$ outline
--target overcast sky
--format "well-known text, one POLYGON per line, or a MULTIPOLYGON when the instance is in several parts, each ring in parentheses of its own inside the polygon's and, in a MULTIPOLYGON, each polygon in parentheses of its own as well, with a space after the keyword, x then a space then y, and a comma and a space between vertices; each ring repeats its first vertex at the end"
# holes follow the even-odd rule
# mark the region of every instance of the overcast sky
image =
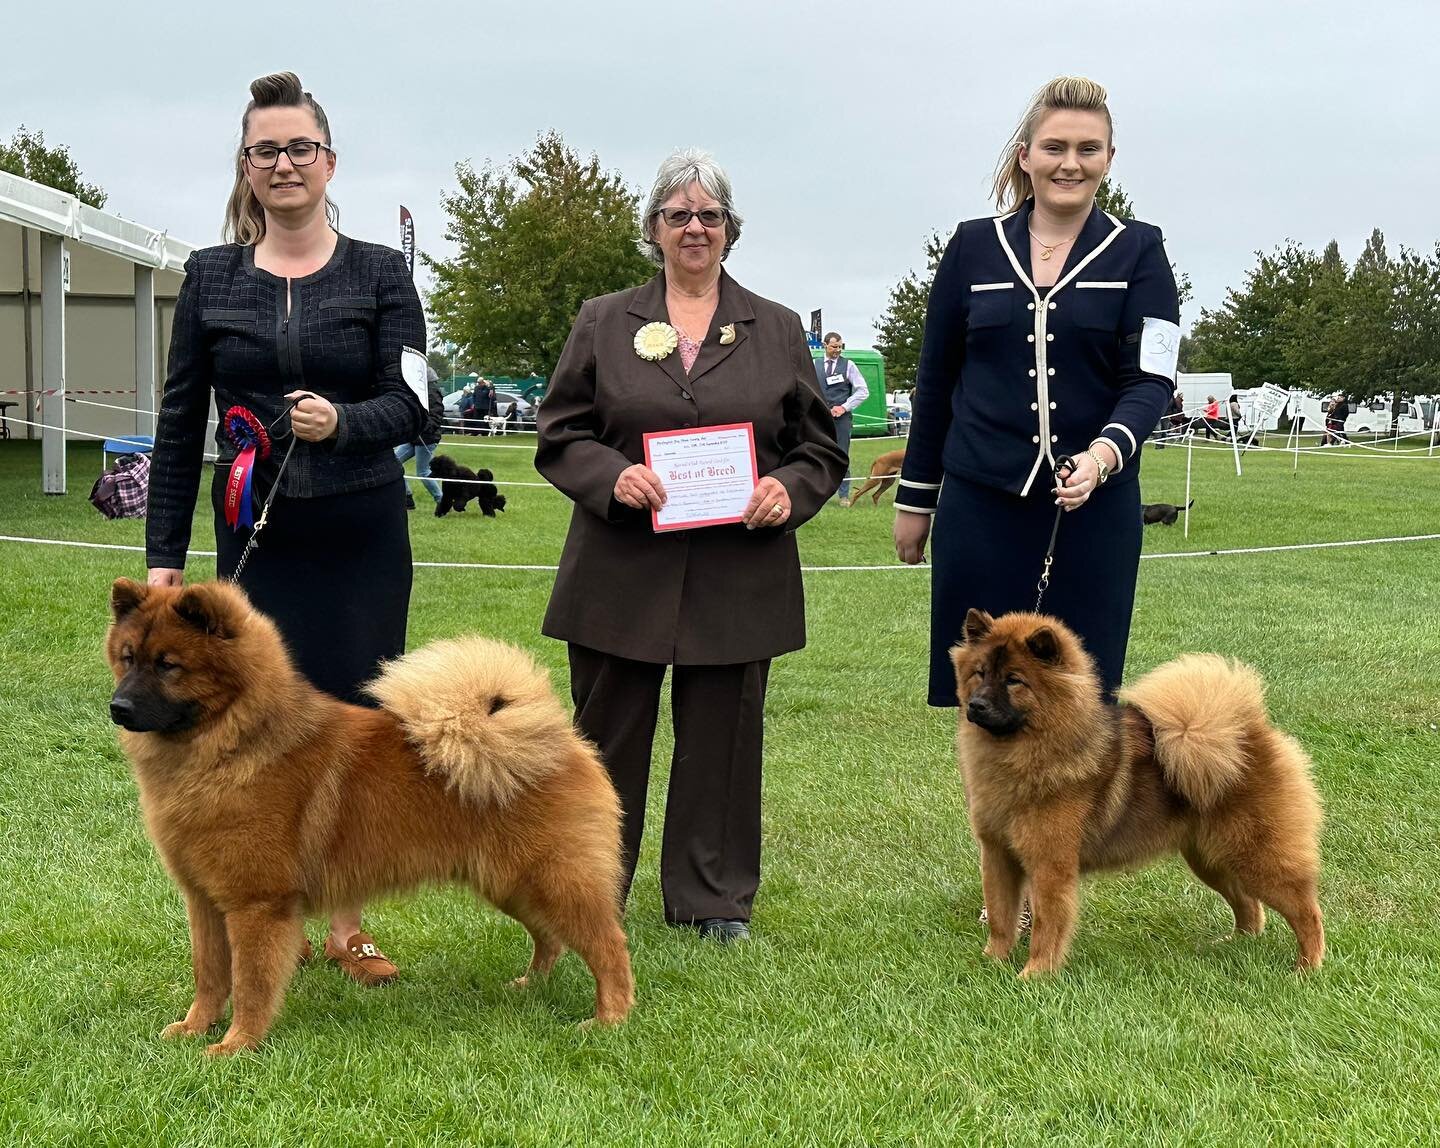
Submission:
POLYGON ((706 3, 552 0, 212 4, 71 0, 62 6, 7 0, 0 16, 7 51, 0 72, 0 138, 22 123, 69 147, 87 178, 108 190, 107 209, 199 245, 216 243, 249 80, 268 71, 294 69, 328 112, 340 161, 333 189, 347 234, 398 246, 398 203, 414 212, 421 250, 448 255, 440 196, 453 186, 456 160, 505 162, 550 127, 645 191, 662 156, 675 146, 705 146, 729 170, 747 227, 727 266, 744 285, 806 314, 816 306, 852 347, 868 345, 891 284, 921 262, 925 234, 991 211, 987 184, 997 156, 1033 90, 1057 73, 1087 74, 1108 86, 1118 149, 1113 171, 1143 218, 1164 228, 1172 258, 1195 282, 1186 325, 1241 281, 1256 252, 1291 237, 1317 249, 1334 236, 1350 261, 1376 225, 1392 244, 1431 249, 1440 234, 1433 50, 1440 44, 1440 5, 1433 0, 1161 3, 970 4, 924 0, 732 0, 706 3))

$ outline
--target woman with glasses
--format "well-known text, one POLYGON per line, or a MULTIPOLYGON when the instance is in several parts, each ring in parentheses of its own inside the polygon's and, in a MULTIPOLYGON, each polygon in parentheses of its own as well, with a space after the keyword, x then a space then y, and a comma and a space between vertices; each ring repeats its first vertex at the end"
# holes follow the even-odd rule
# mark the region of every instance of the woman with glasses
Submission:
POLYGON ((685 149, 663 161, 643 214, 641 247, 661 269, 647 284, 584 302, 538 413, 537 468, 576 504, 542 631, 567 642, 577 724, 599 747, 624 807, 625 895, 639 852, 662 681, 670 666, 674 747, 660 863, 665 918, 720 943, 745 938, 759 879, 763 709, 770 660, 805 643, 803 590, 794 531, 823 507, 846 471, 797 314, 742 288, 721 266, 742 230, 727 175, 706 153, 685 149), (667 491, 658 474, 645 465, 644 434, 732 425, 752 426, 757 483, 738 523, 657 532, 651 514, 666 505, 667 491))
MULTIPOLYGON (((282 73, 255 80, 243 118, 234 185, 225 216, 226 244, 197 251, 189 258, 177 304, 150 479, 146 545, 150 585, 181 585, 205 451, 211 399, 221 419, 213 437, 218 453, 211 489, 219 577, 238 580, 255 606, 275 620, 299 669, 318 687, 355 704, 372 704, 359 692, 381 661, 403 654, 412 573, 402 472, 392 448, 417 439, 438 415, 426 402, 425 327, 420 301, 401 253, 341 235, 327 188, 337 165, 326 115, 294 74, 282 73), (260 440, 248 490, 237 457, 251 440, 260 440), (237 572, 253 527, 273 492, 257 545, 237 572)), ((362 984, 379 984, 396 976, 395 968, 361 929, 359 905, 334 910, 324 954, 362 984)))

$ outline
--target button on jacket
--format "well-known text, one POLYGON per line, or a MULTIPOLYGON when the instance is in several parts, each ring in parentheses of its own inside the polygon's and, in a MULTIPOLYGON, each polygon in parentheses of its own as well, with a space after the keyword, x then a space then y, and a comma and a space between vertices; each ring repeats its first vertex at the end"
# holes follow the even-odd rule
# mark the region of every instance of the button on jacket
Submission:
POLYGON ((718 307, 694 365, 687 376, 677 349, 660 361, 644 361, 634 351, 634 336, 645 323, 668 320, 663 273, 641 287, 589 300, 582 306, 538 413, 537 470, 576 503, 542 632, 549 636, 636 661, 696 665, 733 664, 771 658, 805 645, 803 586, 794 529, 815 515, 837 488, 846 468, 796 312, 748 292, 722 271, 718 307), (612 496, 621 471, 644 460, 643 434, 739 422, 753 423, 758 478, 771 475, 784 485, 793 506, 785 527, 748 530, 739 524, 655 533, 649 512, 626 507, 612 496), (721 327, 733 324, 734 341, 720 342, 721 327))
POLYGON ((947 473, 1022 495, 1050 480, 1056 457, 1080 454, 1098 437, 1111 444, 1120 463, 1109 482, 1133 482, 1139 466, 1129 464, 1165 409, 1174 388, 1173 346, 1178 339, 1178 295, 1159 229, 1139 221, 1119 220, 1095 207, 1087 219, 1053 288, 1036 288, 1031 277, 1029 227, 1034 200, 1007 216, 962 222, 951 239, 937 269, 930 296, 912 422, 896 506, 933 514, 942 478, 947 473), (1141 358, 1142 338, 1153 353, 1141 358))
MULTIPOLYGON (((435 412, 426 412, 401 375, 401 352, 405 346, 424 354, 425 328, 421 303, 401 253, 340 235, 328 264, 311 275, 290 279, 286 309, 287 280, 255 267, 253 246, 225 245, 198 250, 189 257, 175 310, 167 379, 159 415, 151 476, 147 528, 147 562, 150 567, 180 568, 184 565, 200 477, 212 394, 220 417, 234 404, 246 407, 271 429, 273 448, 269 462, 257 472, 261 486, 267 489, 290 442, 285 393, 311 390, 335 404, 338 420, 334 437, 321 443, 298 441, 281 481, 281 494, 302 498, 338 494, 379 486, 403 475, 391 448, 417 439, 435 412)), ((214 434, 221 467, 227 466, 237 452, 221 424, 214 434)))

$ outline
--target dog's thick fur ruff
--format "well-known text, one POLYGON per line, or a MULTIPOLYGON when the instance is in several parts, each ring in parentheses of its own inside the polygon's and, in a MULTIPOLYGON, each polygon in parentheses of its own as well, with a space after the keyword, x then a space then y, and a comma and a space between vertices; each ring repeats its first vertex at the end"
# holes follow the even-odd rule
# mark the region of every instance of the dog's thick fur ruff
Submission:
POLYGON ((462 465, 449 456, 437 454, 431 459, 430 476, 440 482, 442 492, 434 516, 443 517, 452 509, 463 513, 471 499, 478 503, 484 516, 495 517, 497 511, 505 511, 506 497, 498 493, 491 470, 483 468, 476 472, 462 465))
POLYGON ((222 1055, 258 1045, 277 1013, 303 944, 303 919, 432 882, 460 881, 526 926, 535 951, 523 984, 548 972, 567 946, 582 955, 597 981, 596 1021, 619 1022, 632 1006, 633 985, 618 896, 621 870, 619 801, 591 745, 577 735, 543 672, 520 650, 480 638, 440 642, 390 664, 371 688, 382 710, 347 705, 314 688, 294 669, 276 627, 227 582, 158 589, 120 578, 113 586, 107 654, 116 682, 111 712, 133 765, 148 833, 187 901, 196 987, 194 1004, 163 1036, 203 1034, 219 1020, 234 990, 230 1031, 209 1051, 222 1055))
POLYGON ((872 505, 877 505, 882 494, 894 484, 902 469, 905 449, 901 448, 878 456, 871 465, 867 479, 851 494, 851 507, 855 505, 863 495, 875 487, 872 497, 872 505))
POLYGON ((989 930, 986 954, 1004 961, 1014 945, 1023 890, 1028 886, 1033 918, 1029 957, 1022 976, 1057 971, 1065 961, 1078 915, 1078 879, 1086 871, 1134 866, 1179 851, 1200 879, 1222 894, 1234 910, 1236 933, 1260 933, 1267 904, 1287 919, 1299 943, 1298 969, 1319 968, 1324 956, 1323 920, 1317 898, 1321 809, 1305 752, 1267 720, 1261 677, 1250 667, 1209 654, 1188 655, 1156 668, 1122 693, 1119 707, 1105 704, 1092 660, 1075 635, 1056 619, 1026 612, 993 617, 973 608, 966 617, 963 641, 953 649, 961 711, 956 745, 979 851, 989 930))

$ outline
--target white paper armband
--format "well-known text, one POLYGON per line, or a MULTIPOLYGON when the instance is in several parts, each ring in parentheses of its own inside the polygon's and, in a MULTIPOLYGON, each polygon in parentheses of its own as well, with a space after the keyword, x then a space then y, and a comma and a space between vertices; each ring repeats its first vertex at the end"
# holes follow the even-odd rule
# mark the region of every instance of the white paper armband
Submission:
POLYGON ((1163 376, 1174 382, 1176 378, 1180 337, 1180 329, 1177 323, 1146 316, 1143 320, 1139 361, 1139 369, 1144 372, 1163 376))
POLYGON ((424 354, 408 346, 403 346, 401 354, 401 371, 403 379, 415 395, 423 410, 429 411, 428 390, 428 364, 424 354))

